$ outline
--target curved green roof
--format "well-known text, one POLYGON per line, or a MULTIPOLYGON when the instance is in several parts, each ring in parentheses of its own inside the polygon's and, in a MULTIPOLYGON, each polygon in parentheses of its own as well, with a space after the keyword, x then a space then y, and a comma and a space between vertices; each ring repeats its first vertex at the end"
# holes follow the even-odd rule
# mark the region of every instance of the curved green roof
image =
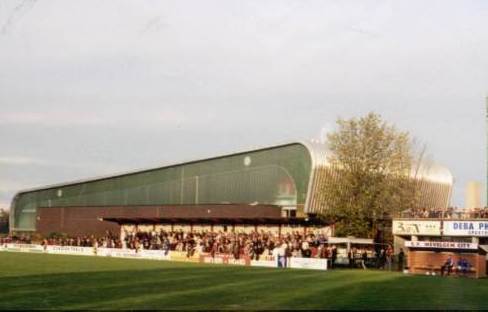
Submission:
POLYGON ((308 189, 312 174, 314 154, 309 146, 303 143, 292 143, 222 156, 116 175, 54 185, 19 192, 13 200, 11 210, 11 231, 34 231, 37 208, 44 207, 146 205, 205 204, 237 203, 255 204, 272 204, 297 208, 303 211, 308 195, 308 189))

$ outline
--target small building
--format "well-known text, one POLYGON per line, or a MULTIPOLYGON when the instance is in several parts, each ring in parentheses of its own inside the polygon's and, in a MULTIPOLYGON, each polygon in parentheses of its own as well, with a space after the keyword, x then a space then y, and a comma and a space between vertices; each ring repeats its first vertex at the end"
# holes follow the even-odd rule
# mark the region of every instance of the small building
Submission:
POLYGON ((479 278, 486 277, 487 273, 488 231, 488 220, 464 220, 442 219, 395 219, 393 222, 393 232, 396 251, 403 247, 407 252, 408 261, 407 268, 410 273, 417 274, 440 274, 441 268, 449 257, 453 260, 454 264, 453 270, 455 274, 459 273, 458 266, 458 262, 462 259, 466 260, 469 264, 468 276, 479 278))

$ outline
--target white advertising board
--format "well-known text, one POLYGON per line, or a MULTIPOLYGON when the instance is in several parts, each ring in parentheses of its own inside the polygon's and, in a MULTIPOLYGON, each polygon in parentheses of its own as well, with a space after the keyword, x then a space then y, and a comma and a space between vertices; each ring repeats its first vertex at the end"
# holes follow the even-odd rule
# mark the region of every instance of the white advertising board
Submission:
POLYGON ((488 221, 475 221, 466 220, 462 221, 443 221, 443 234, 446 236, 465 236, 488 237, 488 221))
POLYGON ((233 255, 225 254, 218 254, 213 256, 213 257, 209 254, 201 254, 200 258, 200 262, 203 263, 221 264, 240 265, 246 265, 247 261, 244 259, 234 259, 233 255))
POLYGON ((292 258, 294 257, 290 258, 290 263, 289 267, 294 268, 305 269, 326 270, 327 270, 327 259, 309 258, 292 258))
POLYGON ((441 221, 431 221, 409 220, 393 220, 393 235, 419 235, 440 236, 441 234, 441 221))
POLYGON ((128 249, 108 248, 98 248, 97 251, 97 256, 117 257, 118 258, 141 258, 141 254, 140 253, 136 253, 135 250, 128 249))
POLYGON ((145 259, 162 260, 170 260, 170 253, 162 250, 143 250, 139 251, 140 256, 145 259))
POLYGON ((415 248, 438 249, 454 249, 473 250, 477 250, 478 248, 478 244, 462 242, 443 242, 423 241, 406 241, 405 244, 406 247, 415 248))
POLYGON ((250 264, 251 266, 266 267, 271 267, 275 268, 278 266, 276 260, 251 260, 250 264))
POLYGON ((44 252, 44 250, 43 246, 39 245, 29 244, 18 244, 8 243, 10 244, 6 244, 6 249, 7 251, 26 252, 44 252))
POLYGON ((52 254, 56 254, 77 255, 85 255, 89 256, 94 255, 94 248, 92 247, 88 247, 66 246, 51 246, 51 245, 45 247, 45 251, 48 253, 52 254))
POLYGON ((213 257, 209 255, 204 255, 206 256, 202 256, 201 260, 203 263, 220 264, 224 264, 225 262, 223 257, 219 256, 217 256, 213 257))
MULTIPOLYGON (((56 254, 95 256, 140 259, 169 260, 174 260, 172 254, 176 252, 170 252, 167 254, 161 250, 141 250, 138 252, 128 249, 106 248, 101 247, 96 249, 92 247, 62 246, 45 246, 30 244, 3 244, 0 247, 0 251, 24 252, 30 252, 56 254)), ((235 259, 230 255, 221 255, 214 257, 204 256, 196 258, 196 262, 229 264, 236 265, 249 265, 253 266, 274 268, 278 267, 278 262, 272 257, 266 257, 260 260, 239 259, 235 259)), ((296 268, 326 270, 327 268, 327 259, 305 258, 289 258, 289 262, 286 267, 296 268)), ((186 254, 182 257, 186 259, 186 254)))
POLYGON ((247 264, 246 263, 245 259, 239 259, 229 258, 228 263, 228 264, 235 265, 239 265, 243 266, 247 264))

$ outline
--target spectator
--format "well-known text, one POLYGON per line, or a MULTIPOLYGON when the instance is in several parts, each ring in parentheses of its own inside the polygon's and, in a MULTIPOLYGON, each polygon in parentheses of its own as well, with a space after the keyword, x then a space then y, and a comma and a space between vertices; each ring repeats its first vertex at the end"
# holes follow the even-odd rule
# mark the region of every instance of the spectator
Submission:
POLYGON ((335 245, 333 245, 331 249, 331 268, 334 268, 335 266, 335 265, 337 258, 337 249, 335 245))
POLYGON ((363 249, 361 256, 361 265, 363 269, 364 269, 368 268, 366 266, 367 258, 368 258, 366 249, 363 249))
POLYGON ((386 265, 389 271, 391 271, 392 267, 393 257, 393 249, 391 245, 389 245, 385 253, 386 253, 385 257, 386 263, 386 265))
POLYGON ((400 251, 398 255, 398 271, 403 271, 404 265, 404 261, 405 255, 403 249, 404 248, 400 248, 400 251))
POLYGON ((464 258, 460 258, 458 261, 458 271, 462 273, 464 277, 465 276, 466 276, 470 269, 470 263, 464 258))
POLYGON ((444 264, 441 268, 441 276, 445 276, 444 275, 447 269, 447 275, 449 276, 452 271, 453 266, 454 264, 452 259, 451 256, 449 256, 444 264))

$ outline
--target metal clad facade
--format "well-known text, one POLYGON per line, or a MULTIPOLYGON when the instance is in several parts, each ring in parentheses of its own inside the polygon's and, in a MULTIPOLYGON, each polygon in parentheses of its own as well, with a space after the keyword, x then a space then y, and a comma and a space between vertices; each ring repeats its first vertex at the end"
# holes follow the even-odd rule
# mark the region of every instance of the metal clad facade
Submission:
MULTIPOLYGON (((11 231, 35 231, 38 208, 121 206, 153 205, 158 206, 171 205, 242 204, 242 207, 256 204, 265 205, 274 205, 297 210, 297 216, 302 217, 306 214, 316 214, 328 209, 329 198, 324 190, 328 183, 340 183, 340 170, 332 167, 328 163, 326 145, 310 143, 293 143, 283 145, 208 159, 85 181, 70 183, 21 192, 15 196, 11 206, 11 231)), ((446 209, 449 203, 452 187, 452 176, 448 170, 439 166, 423 166, 420 171, 410 177, 418 184, 419 196, 418 207, 411 208, 446 209)))
POLYGON ((12 231, 35 231, 37 207, 49 207, 153 205, 229 204, 246 204, 257 203, 293 207, 303 210, 307 196, 309 181, 312 170, 312 159, 309 151, 301 142, 285 145, 183 164, 72 184, 67 184, 55 187, 18 193, 12 205, 13 211, 12 231))

